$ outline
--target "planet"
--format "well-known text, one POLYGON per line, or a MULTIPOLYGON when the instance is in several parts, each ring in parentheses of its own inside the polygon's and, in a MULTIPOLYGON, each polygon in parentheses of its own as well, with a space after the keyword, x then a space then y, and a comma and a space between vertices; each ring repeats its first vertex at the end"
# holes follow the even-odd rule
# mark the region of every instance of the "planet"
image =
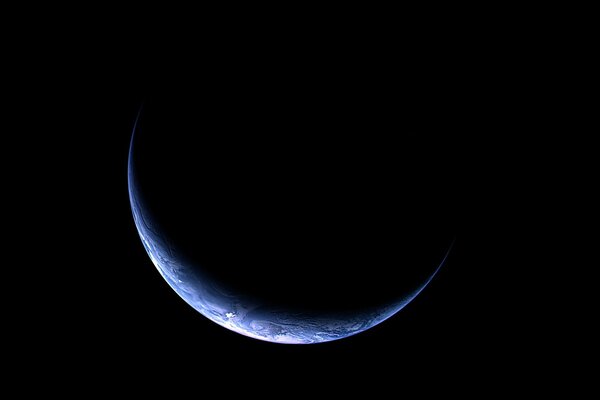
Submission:
POLYGON ((248 125, 273 133, 282 129, 278 122, 295 118, 287 114, 266 127, 256 115, 236 116, 217 115, 204 105, 167 104, 163 101, 145 106, 135 123, 129 150, 128 171, 128 192, 133 218, 142 243, 151 261, 167 283, 185 302, 214 323, 245 336, 274 343, 309 344, 343 339, 374 327, 394 315, 412 301, 433 279, 449 255, 455 234, 447 217, 450 208, 442 200, 448 168, 441 168, 438 153, 430 145, 407 135, 400 150, 392 150, 384 142, 363 139, 352 143, 348 138, 301 135, 306 126, 290 128, 285 136, 255 134, 231 135, 248 125), (423 172, 423 164, 436 159, 430 172, 423 172), (225 127, 232 118, 240 121, 225 127))

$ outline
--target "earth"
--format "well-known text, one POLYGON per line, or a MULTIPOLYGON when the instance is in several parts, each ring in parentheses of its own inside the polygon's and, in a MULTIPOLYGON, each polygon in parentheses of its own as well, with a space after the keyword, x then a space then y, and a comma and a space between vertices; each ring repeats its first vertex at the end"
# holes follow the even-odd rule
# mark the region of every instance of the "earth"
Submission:
POLYGON ((427 285, 443 263, 454 238, 459 198, 455 193, 453 161, 446 136, 417 135, 398 119, 381 120, 378 107, 340 103, 337 109, 320 116, 313 109, 313 103, 286 104, 274 102, 268 107, 237 106, 226 99, 231 108, 221 106, 217 100, 193 95, 189 97, 169 96, 146 103, 131 138, 128 169, 129 198, 136 228, 150 259, 170 287, 188 304, 211 321, 240 334, 269 342, 303 344, 325 342, 345 338, 372 328, 401 310, 427 285), (395 126, 398 133, 390 133, 389 126, 395 126))

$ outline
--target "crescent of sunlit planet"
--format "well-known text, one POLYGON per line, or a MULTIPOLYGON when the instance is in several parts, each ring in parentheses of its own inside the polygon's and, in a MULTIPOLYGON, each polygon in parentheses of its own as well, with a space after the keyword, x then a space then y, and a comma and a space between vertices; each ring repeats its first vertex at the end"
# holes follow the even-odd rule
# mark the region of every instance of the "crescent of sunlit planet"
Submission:
POLYGON ((134 139, 138 122, 136 118, 130 144, 128 166, 128 185, 130 204, 135 224, 141 240, 152 262, 162 276, 174 291, 193 308, 210 320, 236 333, 260 340, 278 343, 297 344, 308 344, 332 341, 348 337, 369 329, 394 315, 414 299, 429 283, 443 265, 452 246, 446 251, 438 267, 414 290, 393 303, 352 314, 329 315, 291 312, 259 304, 243 296, 223 289, 209 279, 203 279, 190 271, 190 267, 174 251, 154 221, 153 217, 143 203, 136 180, 136 173, 132 155, 134 151, 134 139))

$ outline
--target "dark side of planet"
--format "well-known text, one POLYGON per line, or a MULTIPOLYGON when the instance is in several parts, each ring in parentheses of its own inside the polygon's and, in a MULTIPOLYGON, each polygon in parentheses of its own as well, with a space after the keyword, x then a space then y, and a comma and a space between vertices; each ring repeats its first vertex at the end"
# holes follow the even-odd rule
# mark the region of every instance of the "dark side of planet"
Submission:
POLYGON ((411 302, 431 281, 447 259, 456 234, 454 204, 447 198, 452 186, 452 161, 444 144, 428 134, 412 134, 412 125, 391 129, 377 125, 373 112, 362 107, 360 114, 345 107, 321 115, 309 106, 289 108, 277 105, 233 113, 214 100, 187 100, 162 100, 147 101, 136 121, 129 150, 128 173, 129 198, 135 225, 149 258, 170 287, 187 303, 206 318, 230 330, 255 339, 277 343, 308 344, 332 341, 355 335, 387 320, 411 302))

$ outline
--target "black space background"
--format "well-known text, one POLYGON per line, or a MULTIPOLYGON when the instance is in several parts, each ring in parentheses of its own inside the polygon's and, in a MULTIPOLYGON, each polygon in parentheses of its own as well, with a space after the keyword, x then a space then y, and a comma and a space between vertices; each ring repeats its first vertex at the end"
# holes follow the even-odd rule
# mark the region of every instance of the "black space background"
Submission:
MULTIPOLYGON (((125 378, 129 370, 176 381, 181 374, 210 382, 235 381, 252 374, 261 383, 280 381, 302 386, 304 382, 332 380, 341 386, 350 381, 396 385, 406 376, 426 379, 456 374, 464 379, 491 379, 490 367, 500 360, 527 363, 527 357, 513 357, 515 340, 527 348, 531 340, 513 300, 520 287, 518 271, 528 262, 516 256, 527 228, 506 236, 506 228, 514 228, 514 210, 532 181, 514 172, 528 146, 515 131, 517 115, 524 111, 506 97, 510 78, 486 73, 425 70, 406 89, 382 78, 365 90, 394 100, 398 94, 417 116, 410 125, 416 134, 443 135, 454 140, 450 148, 462 174, 448 198, 460 199, 460 228, 455 245, 445 265, 428 287, 407 307, 390 320, 359 335, 344 340, 309 346, 285 346, 249 339, 215 325, 188 306, 166 284, 151 263, 140 242, 131 216, 127 188, 127 155, 133 123, 141 103, 164 88, 190 84, 188 70, 180 80, 170 72, 144 71, 137 63, 124 68, 117 62, 91 68, 89 73, 62 74, 44 88, 28 111, 37 115, 35 126, 44 131, 29 157, 42 163, 33 174, 26 165, 21 170, 34 176, 34 191, 44 199, 44 223, 38 231, 29 230, 28 237, 49 239, 26 256, 42 265, 35 269, 36 282, 43 288, 34 299, 23 300, 25 320, 36 328, 28 331, 27 341, 35 351, 31 360, 49 370, 59 358, 80 375, 95 381, 95 368, 125 378)), ((236 68, 217 76, 212 73, 197 74, 194 84, 201 85, 204 80, 246 79, 235 75, 236 68)), ((325 82, 340 73, 334 70, 319 78, 325 82)), ((274 79, 282 86, 290 76, 274 79)))

